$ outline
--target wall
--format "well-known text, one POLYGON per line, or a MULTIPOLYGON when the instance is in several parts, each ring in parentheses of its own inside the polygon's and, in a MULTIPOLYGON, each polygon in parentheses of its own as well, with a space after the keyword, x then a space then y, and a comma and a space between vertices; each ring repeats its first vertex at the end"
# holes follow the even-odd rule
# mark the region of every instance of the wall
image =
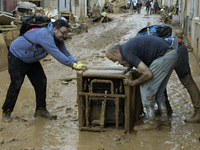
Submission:
POLYGON ((193 52, 195 56, 196 60, 198 63, 199 65, 200 61, 200 22, 195 22, 195 30, 194 39, 193 48, 193 52))
POLYGON ((70 0, 59 0, 59 11, 70 11, 70 0))
POLYGON ((193 45, 193 52, 195 55, 195 56, 196 59, 199 65, 200 61, 200 21, 195 21, 195 17, 200 17, 200 3, 199 1, 195 1, 194 4, 194 14, 193 19, 194 17, 193 21, 194 19, 194 27, 193 31, 194 30, 193 45))
POLYGON ((58 0, 44 0, 44 8, 51 7, 56 7, 58 9, 56 10, 60 10, 58 8, 58 0))
MULTIPOLYGON (((79 17, 86 17, 87 15, 87 7, 91 8, 90 9, 91 12, 94 6, 95 3, 98 7, 99 5, 101 9, 103 9, 105 1, 105 0, 79 0, 79 6, 75 6, 75 0, 72 0, 71 4, 72 12, 73 14, 79 17)), ((108 1, 109 1, 111 0, 106 0, 108 1)))
POLYGON ((185 14, 185 20, 184 33, 187 40, 191 45, 191 26, 192 22, 191 24, 190 14, 190 10, 191 6, 189 1, 186 0, 186 6, 185 11, 186 9, 185 14))
POLYGON ((6 0, 6 12, 12 12, 10 11, 14 10, 15 6, 14 5, 14 0, 6 0))

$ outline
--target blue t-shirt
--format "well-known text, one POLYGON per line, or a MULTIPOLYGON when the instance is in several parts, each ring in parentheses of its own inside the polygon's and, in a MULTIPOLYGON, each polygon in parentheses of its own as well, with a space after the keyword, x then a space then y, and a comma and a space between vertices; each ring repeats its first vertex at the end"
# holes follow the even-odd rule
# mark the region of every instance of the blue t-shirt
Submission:
POLYGON ((119 45, 119 49, 121 54, 122 54, 123 59, 136 68, 137 68, 139 64, 141 61, 149 67, 152 62, 159 57, 163 56, 169 48, 169 47, 171 44, 167 41, 159 37, 151 35, 140 35, 142 36, 137 36, 131 39, 127 42, 125 44, 119 45))
POLYGON ((150 5, 150 1, 148 1, 145 3, 146 7, 149 7, 150 5))

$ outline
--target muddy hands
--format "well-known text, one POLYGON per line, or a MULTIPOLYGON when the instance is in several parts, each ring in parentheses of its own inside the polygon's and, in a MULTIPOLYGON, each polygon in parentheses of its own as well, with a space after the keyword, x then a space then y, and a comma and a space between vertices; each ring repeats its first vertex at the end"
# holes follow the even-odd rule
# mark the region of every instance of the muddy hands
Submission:
POLYGON ((125 77, 127 78, 123 79, 123 84, 126 85, 127 85, 131 86, 132 82, 131 78, 129 77, 125 77))
POLYGON ((81 62, 83 61, 79 61, 79 62, 73 64, 73 68, 77 70, 86 70, 88 68, 81 62))

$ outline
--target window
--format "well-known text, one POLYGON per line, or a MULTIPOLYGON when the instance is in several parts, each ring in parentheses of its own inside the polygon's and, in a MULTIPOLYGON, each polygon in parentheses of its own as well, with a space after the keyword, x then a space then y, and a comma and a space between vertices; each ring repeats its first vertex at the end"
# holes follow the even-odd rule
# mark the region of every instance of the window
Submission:
POLYGON ((68 7, 68 3, 67 2, 68 0, 65 0, 65 7, 67 8, 68 7))
POLYGON ((75 6, 79 6, 79 0, 75 0, 75 6))
POLYGON ((0 0, 0 11, 6 11, 6 0, 0 0))

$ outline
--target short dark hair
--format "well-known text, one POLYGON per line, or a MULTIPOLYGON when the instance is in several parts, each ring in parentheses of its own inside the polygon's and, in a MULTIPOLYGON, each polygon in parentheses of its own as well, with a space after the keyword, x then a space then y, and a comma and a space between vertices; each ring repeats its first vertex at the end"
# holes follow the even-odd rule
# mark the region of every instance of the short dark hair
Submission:
POLYGON ((53 28, 55 28, 59 29, 64 26, 64 27, 69 28, 69 24, 65 21, 61 19, 56 20, 53 24, 53 28))

